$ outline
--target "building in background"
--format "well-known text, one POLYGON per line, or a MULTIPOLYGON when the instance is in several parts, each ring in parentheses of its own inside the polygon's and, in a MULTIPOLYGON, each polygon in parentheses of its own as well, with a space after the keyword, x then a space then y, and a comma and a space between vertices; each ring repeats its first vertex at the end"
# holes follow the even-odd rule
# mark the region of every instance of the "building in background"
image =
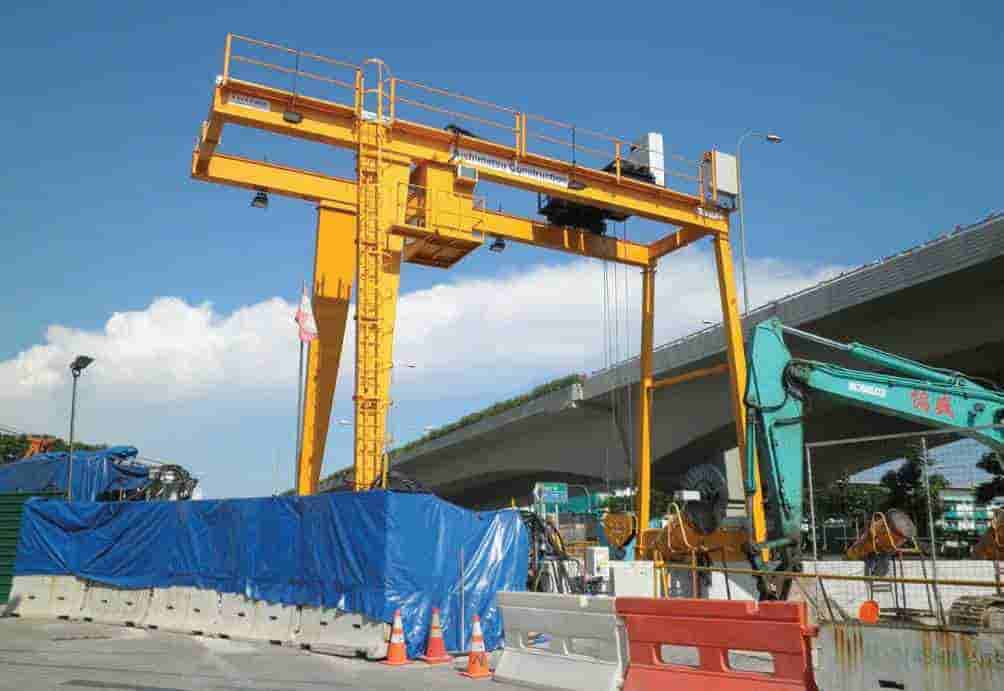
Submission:
POLYGON ((1004 507, 1004 497, 997 497, 988 504, 977 504, 975 497, 975 490, 971 487, 950 487, 942 491, 941 496, 945 504, 945 512, 941 519, 935 523, 939 528, 948 531, 960 531, 964 532, 973 531, 978 534, 982 534, 989 526, 995 509, 1004 507))

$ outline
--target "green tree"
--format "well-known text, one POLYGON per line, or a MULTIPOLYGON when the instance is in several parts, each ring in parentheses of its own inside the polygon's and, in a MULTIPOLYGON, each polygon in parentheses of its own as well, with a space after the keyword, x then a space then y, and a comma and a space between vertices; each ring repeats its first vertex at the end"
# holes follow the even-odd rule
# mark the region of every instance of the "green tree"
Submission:
MULTIPOLYGON (((873 513, 880 510, 885 500, 887 489, 880 485, 872 485, 852 482, 846 473, 843 477, 822 487, 814 488, 816 535, 820 542, 820 550, 825 553, 832 552, 841 552, 856 537, 856 533, 873 513), (843 521, 843 528, 835 528, 831 521, 843 521)), ((808 492, 804 498, 804 519, 810 522, 812 515, 809 503, 808 492)), ((811 549, 811 528, 806 538, 810 541, 804 549, 811 549)))
POLYGON ((28 441, 26 435, 8 435, 0 434, 0 464, 12 462, 21 459, 28 447, 28 441))
POLYGON ((976 466, 992 476, 990 480, 982 483, 976 488, 976 502, 983 504, 988 503, 998 496, 1004 496, 1004 459, 1000 452, 992 451, 984 454, 976 466))
POLYGON ((898 469, 889 471, 881 478, 881 483, 889 492, 882 509, 896 508, 905 512, 912 518, 917 527, 919 536, 927 536, 930 532, 928 526, 928 503, 930 495, 930 512, 936 524, 945 511, 945 507, 942 497, 942 491, 950 485, 943 475, 930 473, 933 463, 929 457, 925 460, 921 444, 918 442, 909 444, 905 461, 898 469), (930 494, 925 487, 924 476, 924 466, 926 462, 929 476, 930 494))
MULTIPOLYGON (((0 434, 0 464, 15 462, 21 460, 28 449, 30 444, 28 435, 0 434)), ((102 450, 109 447, 104 444, 93 445, 76 442, 74 447, 75 451, 93 451, 102 450)), ((51 452, 66 452, 69 448, 65 440, 58 438, 52 441, 51 452)))
MULTIPOLYGON (((850 478, 846 475, 840 479, 815 492, 815 508, 817 523, 822 523, 830 519, 852 519, 858 516, 869 516, 880 509, 886 497, 887 489, 880 485, 869 485, 850 482, 850 478)), ((804 515, 809 516, 808 505, 804 515)))

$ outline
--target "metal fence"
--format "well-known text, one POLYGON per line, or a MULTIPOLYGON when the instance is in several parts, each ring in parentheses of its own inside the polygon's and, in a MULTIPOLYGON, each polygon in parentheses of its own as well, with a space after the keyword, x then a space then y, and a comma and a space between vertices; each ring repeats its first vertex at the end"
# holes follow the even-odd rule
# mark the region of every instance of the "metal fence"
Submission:
MULTIPOLYGON (((991 427, 978 430, 942 430, 852 438, 810 443, 805 446, 806 478, 802 552, 803 573, 771 574, 772 579, 791 579, 790 597, 809 601, 818 621, 857 619, 864 604, 872 600, 884 614, 949 623, 953 605, 965 596, 1004 596, 1004 522, 993 523, 993 510, 1004 503, 1004 496, 988 503, 976 499, 980 487, 994 478, 977 466, 996 451, 978 438, 991 427), (987 544, 999 546, 995 553, 988 555, 987 544)), ((662 593, 668 596, 691 596, 698 571, 704 575, 700 596, 723 599, 751 599, 757 596, 756 573, 740 562, 697 568, 683 563, 662 565, 662 593)))
POLYGON ((876 514, 894 508, 907 514, 916 528, 915 540, 920 548, 933 559, 966 559, 991 524, 994 509, 1004 506, 1004 496, 990 501, 977 501, 977 494, 983 484, 992 480, 992 476, 980 469, 979 464, 996 452, 979 439, 982 429, 964 436, 958 430, 938 430, 911 433, 851 438, 805 444, 807 486, 803 550, 817 559, 844 554, 868 528, 876 514))
POLYGON ((944 623, 949 607, 962 596, 1001 592, 1001 565, 997 560, 974 554, 974 548, 993 526, 993 513, 1004 499, 980 497, 982 487, 992 486, 993 477, 979 468, 999 452, 982 441, 984 430, 940 430, 861 437, 810 443, 805 447, 807 485, 803 551, 813 557, 811 571, 859 579, 837 579, 827 592, 823 579, 816 579, 812 592, 832 611, 832 602, 854 611, 863 601, 876 601, 885 609, 932 616, 944 623))

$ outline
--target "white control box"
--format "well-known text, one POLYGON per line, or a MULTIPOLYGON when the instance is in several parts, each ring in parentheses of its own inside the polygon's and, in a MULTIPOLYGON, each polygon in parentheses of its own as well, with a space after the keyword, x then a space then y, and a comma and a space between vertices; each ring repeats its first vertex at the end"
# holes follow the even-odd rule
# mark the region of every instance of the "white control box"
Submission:
POLYGON ((665 163, 662 134, 650 132, 634 140, 627 158, 633 163, 646 167, 652 174, 657 185, 665 187, 665 163))
POLYGON ((712 150, 706 154, 703 161, 704 195, 722 207, 732 208, 739 191, 739 178, 738 163, 736 157, 716 150, 712 150))
POLYGON ((620 597, 656 597, 656 575, 653 561, 634 561, 626 562, 610 561, 609 568, 611 585, 610 592, 614 595, 620 597))
POLYGON ((595 546, 586 548, 585 553, 585 579, 603 578, 605 581, 609 576, 608 570, 609 560, 609 548, 602 546, 595 546))

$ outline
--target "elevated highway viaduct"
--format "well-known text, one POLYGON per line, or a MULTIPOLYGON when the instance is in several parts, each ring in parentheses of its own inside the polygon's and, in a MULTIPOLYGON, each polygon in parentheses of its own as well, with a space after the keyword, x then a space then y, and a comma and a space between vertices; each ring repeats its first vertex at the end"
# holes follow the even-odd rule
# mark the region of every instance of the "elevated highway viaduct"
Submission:
MULTIPOLYGON (((999 215, 847 273, 756 309, 744 321, 746 336, 757 322, 776 316, 787 324, 842 341, 858 341, 929 363, 1004 382, 1004 216, 999 215)), ((526 497, 537 480, 562 480, 596 487, 629 483, 634 432, 630 413, 637 395, 639 368, 636 358, 583 378, 577 383, 411 448, 395 457, 391 468, 414 478, 444 497, 462 505, 484 507, 509 503, 510 497, 526 497)), ((695 463, 713 461, 725 464, 735 499, 741 495, 734 429, 724 376, 710 376, 654 392, 653 441, 653 484, 665 490, 673 489, 679 476, 695 463)), ((656 380, 724 363, 724 337, 719 324, 656 348, 654 364, 656 380)), ((806 425, 807 441, 916 430, 909 423, 854 409, 818 407, 810 412, 806 425)), ((897 450, 873 450, 837 460, 833 453, 815 470, 817 485, 896 457, 897 450)), ((789 340, 794 356, 827 360, 861 368, 807 341, 789 340)))

